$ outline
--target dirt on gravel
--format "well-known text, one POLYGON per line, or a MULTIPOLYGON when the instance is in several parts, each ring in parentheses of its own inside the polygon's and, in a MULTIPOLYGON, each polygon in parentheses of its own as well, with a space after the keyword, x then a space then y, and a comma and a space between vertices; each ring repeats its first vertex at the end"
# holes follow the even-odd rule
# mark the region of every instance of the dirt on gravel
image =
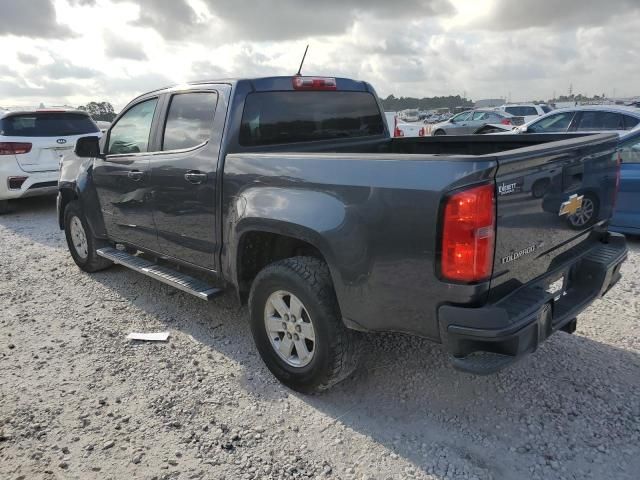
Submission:
POLYGON ((640 240, 630 240, 631 255, 623 270, 623 281, 580 316, 576 334, 556 333, 534 354, 498 375, 478 377, 454 371, 449 365, 441 347, 424 340, 398 335, 371 336, 363 365, 353 377, 323 395, 305 396, 293 392, 276 382, 256 354, 249 331, 246 308, 238 306, 231 291, 209 304, 118 266, 89 276, 74 265, 56 223, 54 201, 49 197, 16 203, 16 212, 0 217, 0 479, 274 479, 278 478, 389 479, 637 479, 640 466, 640 240), (129 332, 171 331, 167 343, 133 343, 125 338, 129 332))

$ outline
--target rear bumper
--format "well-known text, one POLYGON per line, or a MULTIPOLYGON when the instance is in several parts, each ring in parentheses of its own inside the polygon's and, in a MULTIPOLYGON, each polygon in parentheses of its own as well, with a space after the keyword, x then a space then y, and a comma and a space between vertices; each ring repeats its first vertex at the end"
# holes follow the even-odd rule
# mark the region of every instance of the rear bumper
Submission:
POLYGON ((6 200, 15 199, 33 196, 53 194, 57 193, 58 170, 35 172, 26 172, 21 169, 15 161, 8 161, 6 162, 0 162, 0 200, 6 200), (10 178, 20 179, 21 185, 17 188, 10 188, 10 178))
POLYGON ((535 351, 540 343, 557 330, 574 331, 576 316, 584 310, 595 300, 603 296, 621 278, 620 267, 627 257, 627 248, 624 236, 610 233, 607 243, 599 243, 577 256, 570 264, 566 264, 523 286, 494 304, 479 308, 469 308, 446 305, 440 307, 438 313, 441 334, 456 369, 478 374, 491 374, 513 363, 527 354, 535 351), (560 278, 564 278, 562 290, 550 292, 550 284, 558 286, 560 278))

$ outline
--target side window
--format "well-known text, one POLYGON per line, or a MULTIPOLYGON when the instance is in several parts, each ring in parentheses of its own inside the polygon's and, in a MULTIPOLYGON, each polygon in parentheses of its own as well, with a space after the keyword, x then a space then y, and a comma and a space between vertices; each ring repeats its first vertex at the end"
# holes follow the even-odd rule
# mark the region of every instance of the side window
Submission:
POLYGON ((616 113, 593 111, 584 111, 576 130, 581 131, 591 131, 614 130, 622 130, 623 128, 621 115, 616 113))
POLYGON ((129 109, 117 122, 110 130, 109 137, 108 154, 130 154, 147 152, 152 121, 158 99, 154 98, 140 103, 129 109))
POLYGON ((218 97, 216 92, 195 92, 191 93, 176 94, 172 96, 165 125, 163 139, 162 150, 174 150, 191 148, 201 144, 209 139, 211 132, 218 97))
POLYGON ((640 123, 640 119, 638 118, 627 115, 623 115, 624 123, 624 129, 627 130, 631 130, 636 127, 640 123))
POLYGON ((640 139, 637 138, 633 140, 622 144, 620 148, 620 151, 622 163, 629 164, 640 164, 640 139))
POLYGON ((452 120, 452 121, 456 122, 460 122, 468 120, 470 116, 471 116, 473 112, 464 112, 453 117, 452 120))
POLYGON ((543 133, 566 132, 571 123, 571 121, 574 115, 574 112, 565 112, 547 116, 536 122, 530 125, 528 130, 532 133, 543 133))
POLYGON ((472 119, 474 121, 478 121, 483 120, 487 117, 487 113, 485 112, 474 112, 472 119))

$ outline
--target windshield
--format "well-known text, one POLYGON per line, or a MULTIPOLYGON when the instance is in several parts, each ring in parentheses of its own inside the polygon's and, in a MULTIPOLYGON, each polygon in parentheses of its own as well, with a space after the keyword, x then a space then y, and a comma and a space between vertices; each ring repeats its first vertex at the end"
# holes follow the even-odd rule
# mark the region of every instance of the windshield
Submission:
POLYGON ((21 114, 11 115, 4 118, 0 119, 0 135, 8 136, 29 137, 54 137, 69 136, 99 132, 98 127, 88 115, 79 113, 57 112, 37 112, 35 113, 21 114))
POLYGON ((248 95, 245 104, 241 125, 240 144, 246 146, 256 146, 355 137, 379 135, 384 133, 384 123, 375 96, 366 92, 342 92, 312 91, 302 92, 259 92, 248 95))

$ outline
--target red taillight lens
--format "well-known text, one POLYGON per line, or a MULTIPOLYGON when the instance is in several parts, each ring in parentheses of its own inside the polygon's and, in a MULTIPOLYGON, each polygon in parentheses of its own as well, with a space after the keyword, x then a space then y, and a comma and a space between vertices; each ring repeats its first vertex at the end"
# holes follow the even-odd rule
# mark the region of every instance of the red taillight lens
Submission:
POLYGON ((495 187, 492 183, 456 193, 447 198, 444 210, 442 239, 441 268, 442 277, 448 280, 463 282, 477 282, 487 279, 491 276, 493 263, 495 240, 495 187))
POLYGON ((506 118, 505 118, 501 120, 501 124, 504 125, 512 125, 512 123, 510 119, 506 118))
POLYGON ((293 88, 296 90, 337 90, 336 78, 320 77, 309 77, 295 76, 292 80, 293 88))
POLYGON ((32 145, 31 143, 13 142, 0 142, 0 155, 8 155, 23 154, 31 152, 32 145))
POLYGON ((426 135, 426 131, 425 127, 421 127, 419 130, 418 135, 420 137, 424 137, 426 135))

